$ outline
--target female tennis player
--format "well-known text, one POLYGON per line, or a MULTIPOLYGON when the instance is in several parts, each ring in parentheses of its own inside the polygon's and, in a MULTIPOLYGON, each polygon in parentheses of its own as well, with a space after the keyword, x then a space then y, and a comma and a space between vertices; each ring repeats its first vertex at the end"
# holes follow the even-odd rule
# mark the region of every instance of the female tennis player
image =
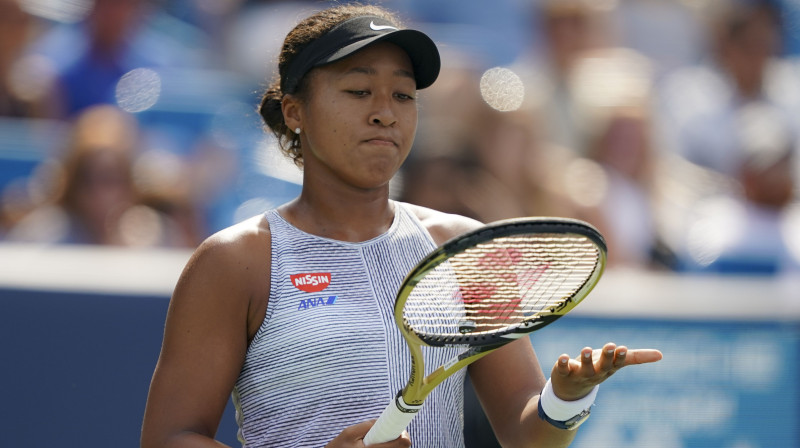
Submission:
MULTIPOLYGON (((444 241, 482 225, 477 221, 389 200, 389 182, 409 154, 417 124, 417 91, 431 85, 439 73, 439 53, 431 39, 419 31, 402 28, 395 16, 378 7, 345 5, 321 11, 302 21, 286 37, 279 59, 279 77, 263 96, 260 112, 267 126, 278 137, 284 151, 303 169, 304 184, 299 198, 213 235, 198 248, 181 275, 169 307, 162 350, 152 380, 143 423, 142 447, 220 447, 214 436, 229 397, 233 394, 242 444, 246 447, 364 447, 363 439, 388 402, 408 378, 408 355, 393 318, 393 302, 402 279, 418 261, 444 241)), ((624 366, 658 361, 662 356, 657 350, 631 350, 610 342, 600 349, 584 348, 575 360, 564 354, 557 359, 547 381, 528 338, 524 336, 469 366, 469 375, 498 439, 504 446, 567 447, 592 404, 599 384, 624 366)), ((462 397, 464 369, 437 386, 401 437, 372 447, 463 447, 462 397)))

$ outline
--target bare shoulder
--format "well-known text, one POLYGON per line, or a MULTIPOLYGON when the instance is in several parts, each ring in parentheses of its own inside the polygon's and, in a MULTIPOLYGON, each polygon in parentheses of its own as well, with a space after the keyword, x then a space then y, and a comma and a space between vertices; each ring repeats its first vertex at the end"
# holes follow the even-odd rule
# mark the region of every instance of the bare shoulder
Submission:
POLYGON ((249 306, 248 302, 255 296, 264 292, 261 288, 268 287, 268 279, 270 264, 270 252, 271 242, 268 223, 263 216, 251 218, 219 231, 206 239, 195 251, 184 269, 176 290, 177 296, 186 291, 196 298, 204 297, 210 300, 224 299, 225 301, 240 300, 249 306))
POLYGON ((204 250, 215 249, 224 251, 229 250, 235 251, 240 255, 247 255, 244 249, 251 248, 252 244, 260 245, 269 244, 270 236, 269 225, 267 219, 262 215, 258 215, 245 220, 221 230, 207 238, 199 248, 204 250))
POLYGON ((437 245, 441 244, 452 238, 482 226, 484 224, 474 219, 459 215, 446 213, 424 207, 411 204, 406 204, 422 223, 432 236, 437 245))
POLYGON ((219 231, 209 237, 198 247, 193 256, 193 261, 209 263, 222 270, 234 269, 238 266, 245 267, 269 261, 269 251, 271 242, 268 223, 263 216, 256 216, 219 231))
POLYGON ((222 313, 239 313, 239 318, 234 319, 247 326, 248 337, 252 338, 263 319, 269 294, 271 259, 271 241, 268 222, 262 215, 241 222, 220 231, 209 237, 197 248, 184 269, 173 296, 173 302, 182 303, 191 303, 190 307, 198 311, 203 310, 218 316, 222 313))

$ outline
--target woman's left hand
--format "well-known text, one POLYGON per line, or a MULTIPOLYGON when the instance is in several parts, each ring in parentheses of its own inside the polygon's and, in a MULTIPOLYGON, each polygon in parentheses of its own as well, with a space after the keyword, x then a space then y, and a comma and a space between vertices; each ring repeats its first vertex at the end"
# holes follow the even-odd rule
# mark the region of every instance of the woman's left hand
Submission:
POLYGON ((575 360, 566 354, 562 354, 555 363, 551 373, 551 379, 553 390, 558 398, 567 401, 577 400, 585 396, 597 385, 603 382, 621 368, 628 366, 656 362, 662 359, 663 355, 660 351, 652 349, 629 350, 624 346, 618 346, 613 343, 608 343, 601 349, 594 349, 587 347, 581 350, 581 354, 575 360))

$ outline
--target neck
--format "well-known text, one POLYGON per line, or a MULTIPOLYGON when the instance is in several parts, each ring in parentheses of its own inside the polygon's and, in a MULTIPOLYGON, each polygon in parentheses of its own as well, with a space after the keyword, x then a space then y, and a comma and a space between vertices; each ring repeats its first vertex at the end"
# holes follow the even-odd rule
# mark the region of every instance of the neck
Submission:
POLYGON ((374 238, 386 232, 393 223, 395 206, 388 198, 388 187, 375 191, 336 191, 304 188, 300 197, 280 208, 280 213, 294 226, 308 233, 340 241, 359 242, 374 238))

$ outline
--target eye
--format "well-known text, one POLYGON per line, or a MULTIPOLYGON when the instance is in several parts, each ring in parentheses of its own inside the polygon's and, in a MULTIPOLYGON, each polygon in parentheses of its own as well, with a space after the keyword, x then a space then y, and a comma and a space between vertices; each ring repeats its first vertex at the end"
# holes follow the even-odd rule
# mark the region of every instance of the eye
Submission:
POLYGON ((412 101, 415 99, 413 95, 404 93, 397 93, 396 92, 395 97, 402 101, 412 101))
POLYGON ((366 90, 347 90, 347 92, 357 97, 364 97, 370 94, 370 92, 366 90))

